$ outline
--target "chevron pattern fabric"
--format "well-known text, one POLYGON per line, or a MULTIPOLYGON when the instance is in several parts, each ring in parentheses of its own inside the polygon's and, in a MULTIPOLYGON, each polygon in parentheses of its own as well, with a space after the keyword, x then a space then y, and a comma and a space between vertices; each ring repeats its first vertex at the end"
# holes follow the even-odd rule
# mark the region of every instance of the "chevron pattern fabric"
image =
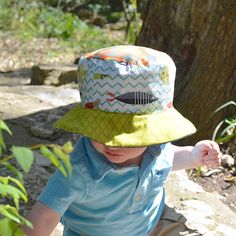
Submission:
POLYGON ((175 66, 170 57, 166 54, 150 49, 145 50, 141 47, 134 47, 132 54, 126 50, 128 46, 113 47, 112 51, 102 49, 101 51, 96 51, 96 54, 87 56, 81 58, 79 66, 85 72, 80 79, 81 97, 82 104, 86 107, 86 104, 94 104, 93 108, 100 109, 104 111, 128 113, 149 113, 162 111, 172 104, 174 88, 175 66), (139 50, 142 50, 141 59, 145 58, 147 64, 141 64, 134 61, 135 56, 140 54, 139 50), (119 53, 117 55, 113 53, 114 48, 119 53), (156 97, 155 101, 150 99, 152 97, 156 97), (124 60, 119 61, 120 57, 124 60), (162 77, 164 73, 165 78, 162 77))

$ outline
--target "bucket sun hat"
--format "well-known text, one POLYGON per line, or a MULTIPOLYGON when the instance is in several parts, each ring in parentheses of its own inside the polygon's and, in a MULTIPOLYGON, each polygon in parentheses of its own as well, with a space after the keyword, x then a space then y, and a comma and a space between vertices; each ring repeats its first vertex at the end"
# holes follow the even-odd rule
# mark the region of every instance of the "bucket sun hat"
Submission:
POLYGON ((193 124, 179 113, 173 106, 174 83, 176 68, 172 59, 165 53, 144 47, 124 45, 125 46, 115 46, 98 50, 88 54, 80 58, 78 68, 78 74, 81 102, 56 122, 54 126, 70 132, 78 133, 108 146, 121 147, 139 147, 168 142, 176 140, 193 134, 196 130, 193 124))

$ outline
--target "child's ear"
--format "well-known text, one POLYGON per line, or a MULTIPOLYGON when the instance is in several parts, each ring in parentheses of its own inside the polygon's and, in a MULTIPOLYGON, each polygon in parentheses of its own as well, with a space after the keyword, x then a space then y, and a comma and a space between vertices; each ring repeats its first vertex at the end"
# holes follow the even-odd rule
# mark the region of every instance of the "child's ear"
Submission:
POLYGON ((78 65, 79 63, 80 57, 79 57, 74 60, 74 64, 78 65))

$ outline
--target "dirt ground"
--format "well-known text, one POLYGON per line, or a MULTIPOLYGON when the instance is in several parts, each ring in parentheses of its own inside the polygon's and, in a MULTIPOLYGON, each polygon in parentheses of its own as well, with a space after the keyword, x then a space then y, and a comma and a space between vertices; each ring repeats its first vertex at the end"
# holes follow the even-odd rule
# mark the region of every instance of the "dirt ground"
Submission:
POLYGON ((225 179, 227 179, 232 176, 227 169, 223 169, 222 172, 214 174, 208 177, 197 177, 195 176, 189 177, 193 180, 198 183, 203 187, 205 191, 210 192, 215 192, 219 193, 222 197, 222 201, 233 211, 236 213, 236 185, 235 178, 234 176, 234 181, 225 181, 225 179))
POLYGON ((235 169, 236 161, 235 144, 235 140, 227 144, 224 144, 221 148, 222 153, 225 154, 232 156, 234 159, 234 167, 233 171, 231 168, 225 166, 224 168, 222 165, 219 169, 210 171, 208 173, 212 172, 213 173, 208 176, 202 176, 198 177, 195 170, 192 173, 192 175, 189 175, 191 179, 198 183, 203 187, 205 191, 210 192, 215 192, 219 193, 222 197, 222 201, 233 211, 236 212, 236 173, 235 169))

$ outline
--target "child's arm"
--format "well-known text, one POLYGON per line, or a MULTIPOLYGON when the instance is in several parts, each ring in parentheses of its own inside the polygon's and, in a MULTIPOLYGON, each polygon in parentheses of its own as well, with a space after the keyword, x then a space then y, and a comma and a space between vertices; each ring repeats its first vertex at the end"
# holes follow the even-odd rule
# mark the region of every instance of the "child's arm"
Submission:
POLYGON ((49 236, 59 221, 60 219, 60 215, 42 203, 41 202, 37 202, 33 207, 26 218, 32 223, 34 228, 32 229, 29 228, 25 226, 23 227, 23 231, 25 232, 27 236, 49 236))
POLYGON ((204 166, 213 167, 218 166, 220 165, 221 157, 221 153, 218 144, 212 141, 208 140, 204 140, 199 142, 193 147, 194 146, 184 146, 182 147, 173 145, 174 151, 174 155, 173 166, 172 170, 176 170, 187 169, 196 168, 200 166, 204 166))

